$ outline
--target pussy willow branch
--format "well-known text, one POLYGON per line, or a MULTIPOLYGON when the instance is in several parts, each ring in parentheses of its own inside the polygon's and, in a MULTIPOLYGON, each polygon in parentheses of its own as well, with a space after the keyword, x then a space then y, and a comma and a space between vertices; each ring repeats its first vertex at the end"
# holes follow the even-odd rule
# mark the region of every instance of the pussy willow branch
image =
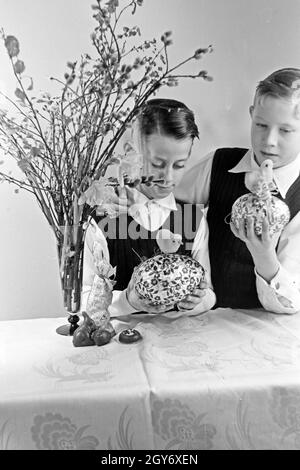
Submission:
POLYGON ((49 124, 52 122, 40 111, 41 110, 36 109, 36 112, 38 116, 39 116, 49 124))
POLYGON ((194 79, 199 77, 199 74, 195 75, 184 74, 182 75, 172 75, 172 78, 194 78, 194 79))
POLYGON ((44 212, 46 216, 48 221, 55 222, 56 217, 53 218, 52 209, 45 201, 45 197, 47 200, 49 204, 49 199, 45 194, 45 192, 43 192, 43 188, 40 187, 38 183, 34 174, 25 171, 24 173, 34 189, 36 197, 43 208, 43 212, 44 212))
MULTIPOLYGON (((104 56, 99 46, 98 41, 99 40, 93 39, 92 41, 94 46, 96 49, 107 72, 107 74, 111 75, 110 74, 110 70, 109 65, 104 57, 104 56)), ((103 46, 103 40, 102 38, 103 34, 101 31, 101 42, 103 46)), ((106 36, 103 37, 106 38, 106 36)), ((111 79, 111 76, 110 77, 111 79)))
MULTIPOLYGON (((65 129, 65 125, 63 121, 64 116, 62 107, 63 105, 64 93, 65 95, 66 90, 64 89, 62 98, 61 103, 61 127, 63 138, 63 145, 62 154, 66 156, 67 160, 69 157, 68 150, 66 142, 65 129)), ((65 187, 67 191, 69 185, 68 182, 68 177, 66 183, 62 177, 63 176, 59 176, 56 165, 56 161, 52 158, 52 154, 51 153, 50 157, 54 174, 57 181, 61 181, 61 182, 65 187)), ((62 190, 62 186, 60 184, 59 186, 60 198, 63 209, 68 222, 70 222, 70 216, 68 208, 66 204, 64 195, 62 190)))
MULTIPOLYGON (((144 87, 146 91, 147 87, 148 85, 149 87, 149 83, 147 83, 147 72, 145 71, 144 75, 135 83, 134 87, 133 92, 137 90, 138 89, 140 93, 138 98, 137 100, 138 102, 140 97, 143 93, 143 81, 144 83, 144 87)), ((119 111, 119 110, 123 108, 128 99, 130 99, 131 95, 130 93, 129 97, 127 94, 126 98, 122 101, 117 110, 118 113, 119 111)), ((159 81, 161 81, 164 77, 164 75, 160 77, 159 81)), ((161 50, 156 54, 156 58, 161 51, 161 50)))
MULTIPOLYGON (((23 149, 19 144, 15 137, 11 134, 6 132, 5 130, 0 128, 0 132, 4 135, 5 135, 6 139, 14 145, 18 150, 18 157, 20 154, 23 155, 25 159, 26 158, 26 154, 23 149)), ((22 158, 19 158, 14 155, 14 159, 17 161, 18 161, 22 158)))
POLYGON ((30 193, 35 194, 33 190, 34 189, 31 184, 23 182, 24 181, 19 180, 16 178, 12 177, 6 173, 0 172, 0 177, 2 177, 9 182, 29 192, 30 193), (29 189, 30 188, 32 189, 29 189))
MULTIPOLYGON (((52 156, 51 150, 43 133, 37 113, 30 99, 27 94, 22 82, 19 76, 15 71, 13 63, 11 56, 10 59, 14 72, 14 74, 19 84, 33 114, 35 120, 30 120, 38 132, 48 152, 48 155, 52 165, 53 170, 58 182, 58 176, 56 172, 56 167, 55 162, 52 156)), ((49 213, 49 209, 45 203, 43 195, 37 185, 36 191, 38 194, 37 198, 42 207, 44 212, 47 219, 51 220, 51 213, 49 213)), ((69 212, 66 207, 64 198, 61 192, 61 203, 64 208, 67 219, 69 219, 69 212)), ((35 184, 36 177, 33 175, 32 177, 35 184)), ((32 178, 28 176, 29 181, 32 178)))
POLYGON ((156 53, 154 57, 152 57, 150 62, 148 62, 148 66, 150 66, 151 67, 152 65, 158 57, 162 52, 164 49, 166 56, 166 70, 168 70, 168 62, 167 49, 165 45, 165 43, 156 53))
MULTIPOLYGON (((51 217, 55 214, 51 214, 51 211, 50 211, 45 203, 43 196, 41 192, 41 188, 37 185, 36 185, 31 181, 30 183, 26 183, 26 182, 10 176, 2 172, 0 172, 0 176, 4 178, 6 181, 10 182, 24 190, 34 195, 42 210, 50 225, 54 224, 55 218, 51 217)), ((28 178, 30 182, 30 178, 26 175, 27 180, 28 178)), ((42 190, 46 191, 45 189, 42 190)))
MULTIPOLYGON (((139 89, 139 95, 138 100, 143 94, 145 90, 146 92, 148 85, 149 87, 149 82, 147 82, 148 78, 148 72, 145 70, 144 74, 135 85, 135 89, 139 89)), ((169 71, 167 70, 166 69, 165 73, 160 76, 158 82, 161 82, 169 71)), ((151 65, 154 61, 162 51, 163 47, 156 53, 156 54, 151 63, 151 65)), ((121 104, 118 109, 118 110, 122 108, 127 100, 127 97, 121 104)), ((150 68, 150 63, 148 65, 150 68)))
POLYGON ((121 9, 116 19, 116 22, 119 22, 120 18, 124 13, 127 9, 128 9, 133 5, 137 6, 136 5, 136 3, 137 2, 133 1, 132 2, 121 9))
MULTIPOLYGON (((18 127, 24 134, 28 133, 33 135, 36 139, 40 137, 38 133, 29 128, 25 127, 20 124, 16 125, 15 121, 10 118, 7 116, 2 115, 0 118, 6 127, 18 127)), ((20 113, 20 108, 11 100, 4 94, 0 91, 0 95, 4 97, 4 98, 12 103, 18 110, 20 113)), ((23 113, 24 119, 25 117, 27 120, 31 120, 27 117, 27 115, 23 113)))
POLYGON ((20 87, 33 114, 34 119, 32 120, 31 121, 34 126, 38 132, 42 139, 46 148, 48 148, 48 145, 46 139, 44 138, 44 134, 41 127, 36 111, 24 87, 21 79, 20 78, 19 74, 16 73, 13 62, 11 56, 10 59, 12 66, 14 74, 20 87))
POLYGON ((63 81, 54 77, 51 77, 51 81, 57 82, 58 83, 63 86, 64 92, 63 90, 63 94, 68 90, 73 94, 77 96, 77 99, 80 99, 81 97, 70 85, 63 81))
POLYGON ((164 48, 163 46, 165 61, 166 61, 165 70, 168 71, 169 69, 169 62, 168 57, 167 48, 166 44, 164 44, 164 48))
POLYGON ((118 59, 119 61, 121 56, 120 53, 119 45, 117 39, 115 35, 115 30, 117 26, 118 22, 116 18, 115 21, 114 27, 113 29, 109 23, 109 27, 111 34, 111 41, 109 46, 109 50, 111 50, 113 41, 116 47, 118 56, 118 59))
MULTIPOLYGON (((112 92, 108 97, 107 105, 103 109, 102 115, 99 121, 96 131, 96 135, 98 135, 102 124, 102 122, 104 119, 104 114, 107 108, 110 103, 112 95, 112 92)), ((96 160, 99 158, 104 141, 105 137, 106 136, 102 135, 96 152, 96 156, 94 160, 98 161, 96 160)), ((118 99, 120 94, 119 90, 116 90, 116 94, 115 99, 112 105, 111 106, 110 114, 112 117, 115 108, 116 102, 118 99)), ((112 80, 114 81, 117 73, 117 70, 115 70, 114 73, 112 80)))
POLYGON ((27 115, 29 114, 24 113, 20 107, 11 99, 6 95, 0 91, 0 95, 2 96, 15 107, 22 116, 30 121, 35 128, 37 128, 36 127, 32 118, 27 115))
POLYGON ((168 74, 172 74, 171 73, 184 65, 195 58, 194 55, 193 55, 171 68, 168 72, 168 74))
MULTIPOLYGON (((47 219, 53 225, 57 237, 61 233, 56 225, 70 224, 78 221, 81 216, 81 210, 77 211, 77 199, 94 178, 99 177, 103 164, 111 157, 119 140, 136 114, 138 109, 156 89, 165 84, 165 79, 173 77, 171 73, 195 57, 191 57, 169 69, 169 65, 166 44, 157 51, 156 43, 151 49, 153 56, 145 55, 146 40, 139 48, 134 46, 127 51, 127 36, 138 33, 138 29, 128 28, 129 33, 118 35, 118 23, 125 10, 137 7, 137 2, 132 0, 120 11, 111 3, 112 11, 104 10, 97 0, 99 15, 103 16, 98 18, 99 27, 95 28, 95 33, 93 43, 98 53, 98 59, 94 61, 87 55, 81 59, 81 64, 72 63, 70 77, 70 82, 53 79, 64 87, 62 95, 53 101, 59 111, 59 115, 51 114, 53 100, 48 99, 40 109, 33 103, 23 85, 21 74, 17 74, 13 59, 10 55, 11 63, 20 88, 23 94, 21 98, 26 108, 26 113, 10 99, 6 97, 26 121, 28 127, 18 126, 8 121, 7 126, 15 131, 14 135, 4 134, 3 141, 8 143, 16 153, 7 151, 17 160, 26 159, 25 173, 29 183, 18 183, 21 187, 34 194, 47 219), (127 87, 131 78, 132 64, 128 70, 124 60, 130 52, 140 52, 144 55, 141 65, 145 67, 133 87, 127 87), (158 71, 155 63, 164 48, 165 59, 164 74, 158 71), (32 147, 32 158, 25 149, 32 147), (47 131, 42 130, 46 121, 49 125, 47 131), (127 104, 129 111, 124 109, 127 104), (106 127, 109 122, 112 127, 106 127)), ((12 177, 9 181, 17 183, 12 177)))
POLYGON ((131 111, 125 119, 124 121, 124 125, 118 129, 115 136, 110 141, 102 153, 102 157, 95 163, 93 169, 93 173, 98 169, 105 160, 107 158, 111 155, 120 138, 123 134, 127 128, 127 125, 131 122, 137 111, 137 110, 157 88, 159 85, 158 83, 154 83, 144 95, 141 99, 131 111))
MULTIPOLYGON (((105 115, 106 110, 108 107, 110 99, 110 95, 108 95, 102 102, 102 104, 104 100, 104 104, 102 110, 101 116, 99 120, 99 125, 102 122, 105 115)), ((95 162, 93 168, 92 172, 93 171, 94 173, 95 166, 95 162)), ((103 144, 103 139, 102 142, 103 144)))
POLYGON ((59 185, 60 189, 60 197, 64 208, 66 213, 68 212, 66 207, 65 204, 65 200, 64 196, 62 192, 62 188, 64 187, 66 192, 68 190, 68 186, 61 175, 59 173, 56 163, 56 159, 55 159, 53 154, 50 149, 48 153, 49 163, 49 170, 54 173, 55 179, 56 181, 62 183, 59 185))

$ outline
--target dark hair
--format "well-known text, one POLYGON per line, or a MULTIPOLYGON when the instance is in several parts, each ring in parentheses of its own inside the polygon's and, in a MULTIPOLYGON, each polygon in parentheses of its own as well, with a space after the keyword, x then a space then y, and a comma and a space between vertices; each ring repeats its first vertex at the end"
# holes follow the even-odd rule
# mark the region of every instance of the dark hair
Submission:
POLYGON ((194 113, 183 103, 177 100, 161 98, 162 99, 152 99, 146 102, 139 110, 138 118, 140 130, 142 135, 147 137, 155 133, 158 133, 178 139, 192 138, 199 137, 199 132, 194 119, 194 113))
POLYGON ((265 96, 271 96, 290 99, 297 95, 299 96, 300 86, 300 69, 294 68, 284 68, 274 72, 267 77, 263 80, 259 82, 256 89, 255 98, 259 98, 265 96))

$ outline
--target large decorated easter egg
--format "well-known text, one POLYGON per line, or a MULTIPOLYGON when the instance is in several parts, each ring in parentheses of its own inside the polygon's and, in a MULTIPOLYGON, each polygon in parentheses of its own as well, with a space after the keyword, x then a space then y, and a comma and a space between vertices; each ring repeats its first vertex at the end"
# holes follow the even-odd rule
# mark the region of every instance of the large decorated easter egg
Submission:
POLYGON ((232 207, 231 220, 238 230, 240 220, 246 220, 246 217, 252 217, 254 220, 254 230, 257 235, 261 235, 262 231, 262 221, 267 216, 268 218, 270 234, 272 235, 275 233, 280 232, 289 221, 290 217, 290 212, 288 206, 280 199, 272 195, 269 199, 264 199, 252 193, 248 193, 238 198, 234 203, 232 207))
POLYGON ((169 309, 173 308, 176 303, 181 301, 185 296, 193 292, 204 278, 205 271, 201 264, 191 257, 174 253, 164 254, 162 253, 146 260, 137 267, 134 273, 135 290, 140 299, 150 301, 153 305, 164 306, 169 309))

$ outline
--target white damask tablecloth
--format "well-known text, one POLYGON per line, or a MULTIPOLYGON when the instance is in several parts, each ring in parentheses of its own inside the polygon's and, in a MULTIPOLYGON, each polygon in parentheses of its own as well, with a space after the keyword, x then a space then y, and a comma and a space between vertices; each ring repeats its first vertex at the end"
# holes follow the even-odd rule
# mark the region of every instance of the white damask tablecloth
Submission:
POLYGON ((143 334, 143 341, 129 345, 119 343, 117 335, 107 346, 74 348, 71 337, 58 336, 54 330, 66 320, 57 318, 9 321, 0 322, 0 449, 180 449, 300 449, 300 315, 283 316, 260 312, 219 309, 194 318, 135 317, 124 321, 114 321, 117 331, 134 326, 143 334))

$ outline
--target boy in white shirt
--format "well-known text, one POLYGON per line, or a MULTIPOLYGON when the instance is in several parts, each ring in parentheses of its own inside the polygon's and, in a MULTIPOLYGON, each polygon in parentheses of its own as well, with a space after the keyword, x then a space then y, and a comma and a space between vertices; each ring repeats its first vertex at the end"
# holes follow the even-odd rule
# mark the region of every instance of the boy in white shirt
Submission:
MULTIPOLYGON (((179 253, 190 255, 197 259, 206 270, 206 280, 193 293, 177 304, 179 312, 172 312, 167 315, 176 316, 182 314, 195 315, 211 309, 215 303, 215 295, 211 287, 207 232, 205 228, 206 221, 199 212, 199 208, 190 204, 184 204, 174 198, 173 192, 184 174, 185 165, 190 155, 194 137, 199 136, 193 113, 183 103, 168 99, 155 99, 147 102, 141 110, 137 118, 136 125, 138 138, 136 143, 143 157, 145 174, 151 174, 158 183, 148 186, 142 183, 137 189, 127 189, 127 198, 131 200, 129 209, 112 219, 108 218, 92 220, 87 229, 85 240, 82 299, 81 310, 86 310, 87 302, 95 274, 93 247, 96 240, 102 249, 103 258, 116 268, 116 283, 110 308, 111 317, 140 312, 153 313, 164 313, 165 308, 154 306, 150 303, 139 299, 133 286, 132 276, 134 268, 138 265, 143 257, 149 258, 157 253, 158 247, 156 237, 158 230, 167 227, 172 232, 182 236, 182 244, 179 253), (202 246, 201 257, 197 256, 200 252, 194 240, 199 224, 204 226, 196 240, 202 246)), ((119 206, 120 201, 116 194, 116 201, 119 206)))
POLYGON ((209 229, 209 247, 212 284, 217 297, 216 307, 249 308, 261 308, 276 313, 297 313, 300 309, 300 123, 300 69, 286 68, 274 72, 258 84, 253 104, 250 108, 252 149, 230 148, 221 148, 203 158, 198 164, 188 171, 175 191, 175 196, 182 200, 194 203, 201 203, 208 207, 207 218, 209 229), (226 217, 231 211, 232 205, 240 195, 250 192, 245 185, 245 177, 247 173, 257 169, 265 159, 272 159, 274 168, 274 180, 278 191, 276 195, 284 200, 290 208, 291 219, 281 233, 269 236, 268 221, 264 220, 262 237, 255 235, 252 218, 248 218, 245 224, 241 223, 238 230, 225 222, 226 217))

